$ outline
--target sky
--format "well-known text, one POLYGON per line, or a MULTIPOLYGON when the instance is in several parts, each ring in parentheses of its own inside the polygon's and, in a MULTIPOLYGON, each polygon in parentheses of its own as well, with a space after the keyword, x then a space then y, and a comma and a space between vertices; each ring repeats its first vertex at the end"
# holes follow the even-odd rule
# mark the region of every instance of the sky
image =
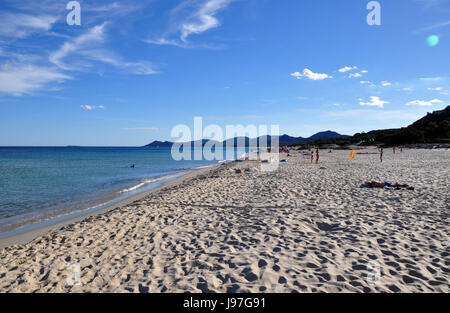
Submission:
POLYGON ((369 0, 152 0, 80 1, 81 25, 68 25, 68 1, 54 0, 31 1, 1 0, 0 5, 0 146, 56 146, 75 145, 98 146, 142 146, 154 140, 177 140, 171 136, 171 128, 182 123, 192 128, 194 117, 203 117, 203 126, 217 124, 225 129, 225 125, 279 125, 280 133, 306 137, 320 131, 331 130, 350 135, 358 132, 407 126, 427 113, 445 108, 450 102, 450 0, 380 0, 380 25, 369 25, 367 20, 369 0))

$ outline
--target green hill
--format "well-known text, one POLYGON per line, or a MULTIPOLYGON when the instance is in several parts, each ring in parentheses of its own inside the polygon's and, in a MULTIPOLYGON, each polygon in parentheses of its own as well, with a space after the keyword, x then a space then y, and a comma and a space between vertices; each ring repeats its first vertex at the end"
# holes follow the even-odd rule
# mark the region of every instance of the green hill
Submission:
POLYGON ((311 143, 317 145, 328 144, 349 145, 349 144, 372 145, 383 145, 387 146, 413 144, 440 143, 450 144, 450 106, 447 106, 445 109, 429 113, 424 117, 410 125, 406 127, 397 129, 376 130, 365 133, 358 133, 353 136, 346 138, 340 138, 320 140, 311 143))

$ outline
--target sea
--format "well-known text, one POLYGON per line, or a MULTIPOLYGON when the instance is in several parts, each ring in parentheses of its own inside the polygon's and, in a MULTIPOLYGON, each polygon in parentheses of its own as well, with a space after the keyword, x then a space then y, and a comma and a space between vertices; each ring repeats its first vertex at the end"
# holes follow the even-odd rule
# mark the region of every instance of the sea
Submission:
MULTIPOLYGON (((217 164, 221 160, 184 160, 176 161, 172 157, 170 148, 123 147, 0 147, 0 239, 81 216, 103 208, 137 194, 157 187, 186 173, 217 164)), ((241 153, 245 153, 246 148, 237 148, 234 155, 237 159, 241 153)))

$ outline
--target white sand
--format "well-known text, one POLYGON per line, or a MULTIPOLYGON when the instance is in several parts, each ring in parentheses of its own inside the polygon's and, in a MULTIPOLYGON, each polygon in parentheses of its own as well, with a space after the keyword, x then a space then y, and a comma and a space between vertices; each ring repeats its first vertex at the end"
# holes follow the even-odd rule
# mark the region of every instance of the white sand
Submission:
POLYGON ((391 150, 385 150, 384 162, 380 165, 378 155, 357 156, 352 162, 348 157, 349 151, 335 151, 329 154, 322 150, 320 165, 311 164, 308 157, 295 153, 273 173, 261 172, 259 162, 245 162, 223 165, 173 187, 166 188, 124 207, 71 224, 56 232, 40 237, 25 245, 16 245, 0 251, 0 291, 27 292, 187 292, 315 292, 319 291, 332 292, 449 292, 450 252, 449 201, 449 186, 450 150, 407 150, 394 156, 391 150), (396 182, 414 185, 415 190, 360 189, 360 184, 372 180, 396 182), (81 285, 69 286, 66 280, 70 261, 80 264, 81 285), (250 172, 235 173, 234 168, 250 168, 250 172), (380 265, 379 281, 375 271, 367 268, 380 265))

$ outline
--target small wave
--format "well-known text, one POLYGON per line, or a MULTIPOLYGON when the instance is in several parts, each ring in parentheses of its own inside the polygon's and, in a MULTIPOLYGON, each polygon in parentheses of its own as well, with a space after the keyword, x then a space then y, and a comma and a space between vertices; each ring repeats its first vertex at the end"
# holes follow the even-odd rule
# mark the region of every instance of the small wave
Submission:
POLYGON ((200 166, 193 168, 196 169, 203 169, 211 167, 213 165, 207 165, 205 166, 200 166))
POLYGON ((155 178, 151 179, 147 179, 132 187, 121 190, 119 193, 126 193, 134 191, 146 185, 162 180, 168 179, 174 177, 179 176, 179 174, 176 174, 172 175, 168 175, 155 178))

